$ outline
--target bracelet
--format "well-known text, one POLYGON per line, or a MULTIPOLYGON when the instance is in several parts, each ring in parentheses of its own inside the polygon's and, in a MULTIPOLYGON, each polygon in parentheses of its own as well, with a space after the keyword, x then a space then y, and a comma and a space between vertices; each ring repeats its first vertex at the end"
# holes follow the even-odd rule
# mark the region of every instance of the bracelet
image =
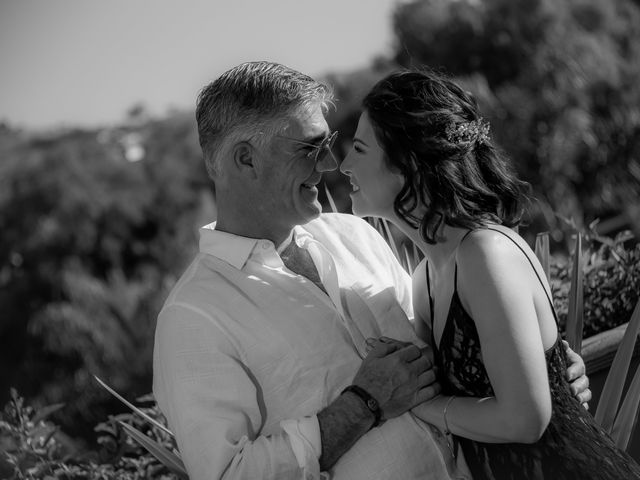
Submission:
POLYGON ((375 419, 373 424, 371 428, 378 426, 381 422, 382 418, 382 410, 379 405, 376 399, 369 394, 366 390, 356 385, 350 385, 344 389, 341 393, 342 395, 346 392, 351 392, 358 396, 364 403, 370 412, 373 413, 375 419))
POLYGON ((454 395, 449 398, 444 407, 443 412, 443 416, 445 429, 444 433, 445 435, 449 435, 452 433, 451 432, 448 425, 447 418, 447 410, 452 401, 457 397, 454 395))

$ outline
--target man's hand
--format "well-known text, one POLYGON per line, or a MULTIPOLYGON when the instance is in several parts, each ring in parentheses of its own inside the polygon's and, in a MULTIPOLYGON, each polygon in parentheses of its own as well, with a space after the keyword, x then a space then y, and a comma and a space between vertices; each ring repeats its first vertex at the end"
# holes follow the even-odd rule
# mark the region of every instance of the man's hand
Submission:
POLYGON ((566 373, 566 377, 570 383, 571 392, 583 405, 585 409, 589 409, 588 402, 591 400, 592 394, 589 388, 589 380, 586 374, 586 368, 583 359, 569 347, 569 344, 563 340, 563 342, 567 355, 568 365, 566 373))
POLYGON ((433 369, 432 354, 430 347, 421 349, 412 344, 383 337, 379 340, 369 339, 367 343, 371 349, 355 376, 352 383, 364 389, 377 400, 386 420, 400 415, 417 405, 432 398, 440 392, 440 386, 436 381, 436 376, 433 369))

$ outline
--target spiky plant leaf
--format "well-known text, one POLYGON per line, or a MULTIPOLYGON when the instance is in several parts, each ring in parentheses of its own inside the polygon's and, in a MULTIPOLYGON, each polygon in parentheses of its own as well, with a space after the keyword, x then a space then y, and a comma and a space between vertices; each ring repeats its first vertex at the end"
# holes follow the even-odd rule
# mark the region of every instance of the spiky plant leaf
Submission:
POLYGON ((120 421, 118 423, 122 426, 129 435, 150 453, 159 461, 182 479, 187 480, 189 479, 185 466, 181 459, 176 455, 157 442, 141 432, 134 427, 124 422, 120 421))
POLYGON ((115 397, 123 403, 128 407, 135 413, 139 415, 150 423, 166 433, 173 437, 173 433, 163 425, 157 421, 129 402, 125 399, 98 377, 94 375, 94 377, 99 384, 115 397))
POLYGON ((535 253, 542 266, 548 281, 551 282, 550 267, 550 262, 549 239, 549 232, 543 232, 536 235, 535 246, 535 253))
POLYGON ((583 283, 582 252, 582 235, 579 231, 576 236, 576 241, 574 250, 571 280, 571 285, 568 300, 568 312, 566 326, 566 334, 567 340, 572 350, 579 354, 581 353, 583 326, 583 314, 584 306, 583 283))
POLYGON ((595 415, 595 420, 609 433, 611 433, 614 420, 622 394, 622 392, 628 371, 640 326, 640 302, 638 302, 631 317, 620 345, 618 348, 602 391, 595 415))
POLYGON ((411 275, 415 268, 414 263, 411 258, 407 246, 403 242, 402 246, 403 256, 405 263, 404 267, 406 271, 411 275))
POLYGON ((636 370, 631 384, 626 394, 621 407, 614 424, 611 435, 617 446, 625 451, 629 444, 630 439, 635 429, 638 418, 638 407, 640 404, 640 365, 636 370))
POLYGON ((402 262, 402 258, 399 253, 393 236, 390 229, 389 222, 385 219, 381 217, 380 222, 385 232, 387 241, 391 248, 395 256, 399 262, 402 262))
POLYGON ((324 185, 325 193, 327 197, 332 212, 334 213, 338 213, 338 210, 335 203, 333 198, 326 183, 324 185))

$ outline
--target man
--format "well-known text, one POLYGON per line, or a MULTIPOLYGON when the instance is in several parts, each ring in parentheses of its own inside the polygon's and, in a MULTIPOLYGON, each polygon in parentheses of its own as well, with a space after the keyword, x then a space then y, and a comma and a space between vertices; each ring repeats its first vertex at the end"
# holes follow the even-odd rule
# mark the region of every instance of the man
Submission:
POLYGON ((154 394, 175 435, 191 479, 220 478, 320 478, 326 471, 334 478, 442 479, 467 477, 463 461, 456 462, 438 431, 414 418, 408 410, 439 393, 427 346, 413 333, 409 279, 382 238, 365 222, 351 215, 321 214, 317 188, 323 172, 338 167, 330 149, 336 135, 330 133, 324 115, 333 98, 327 88, 307 76, 278 64, 254 61, 231 69, 201 91, 196 112, 200 141, 208 172, 215 186, 218 220, 201 230, 200 253, 174 287, 158 317, 154 355, 154 394), (367 342, 369 338, 389 337, 400 341, 378 341, 368 354, 367 342))

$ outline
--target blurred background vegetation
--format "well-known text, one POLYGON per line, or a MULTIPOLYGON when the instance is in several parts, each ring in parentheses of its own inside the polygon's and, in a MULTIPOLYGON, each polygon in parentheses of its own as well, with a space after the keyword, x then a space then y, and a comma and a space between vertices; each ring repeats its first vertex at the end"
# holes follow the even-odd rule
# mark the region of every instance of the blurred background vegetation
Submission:
MULTIPOLYGON (((199 149, 193 112, 175 112, 161 118, 151 118, 142 106, 133 106, 119 126, 107 129, 57 131, 41 135, 0 124, 0 396, 1 404, 8 402, 10 385, 37 405, 65 402, 67 407, 55 413, 55 419, 75 441, 94 441, 94 425, 123 408, 95 383, 91 375, 96 374, 125 396, 132 399, 151 391, 151 357, 155 319, 164 298, 197 247, 197 228, 215 219, 215 207, 199 149)), ((327 73, 325 80, 334 86, 338 98, 337 109, 328 116, 331 127, 340 131, 338 150, 344 155, 356 126, 362 96, 375 81, 393 69, 425 65, 446 71, 475 94, 499 144, 508 152, 521 176, 532 183, 537 202, 532 205, 530 224, 524 233, 531 242, 536 232, 549 231, 554 242, 551 250, 563 255, 574 231, 589 231, 594 235, 613 236, 626 229, 640 239, 640 1, 636 0, 457 0, 414 0, 397 4, 393 14, 395 52, 359 70, 327 73)), ((337 171, 324 177, 340 211, 349 211, 348 183, 337 171)), ((633 239, 627 240, 637 275, 640 255, 633 239)))

